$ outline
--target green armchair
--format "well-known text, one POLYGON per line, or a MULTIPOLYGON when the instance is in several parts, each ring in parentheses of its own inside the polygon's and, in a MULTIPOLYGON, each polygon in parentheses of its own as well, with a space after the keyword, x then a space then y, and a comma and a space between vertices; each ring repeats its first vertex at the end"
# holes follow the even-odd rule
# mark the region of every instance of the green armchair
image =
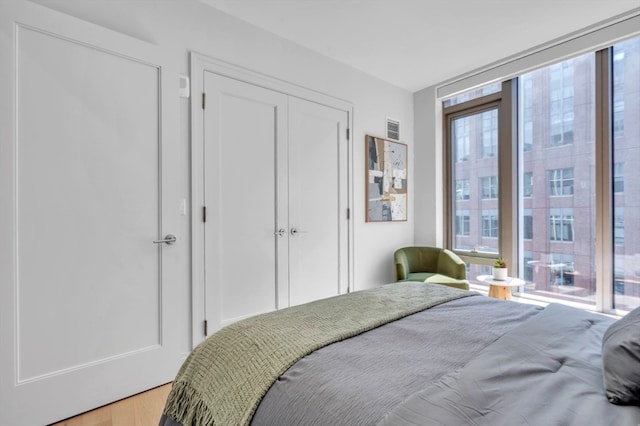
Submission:
POLYGON ((404 247, 395 251, 394 256, 396 281, 419 281, 440 284, 467 290, 469 289, 469 282, 466 278, 466 264, 456 254, 446 249, 434 247, 404 247))

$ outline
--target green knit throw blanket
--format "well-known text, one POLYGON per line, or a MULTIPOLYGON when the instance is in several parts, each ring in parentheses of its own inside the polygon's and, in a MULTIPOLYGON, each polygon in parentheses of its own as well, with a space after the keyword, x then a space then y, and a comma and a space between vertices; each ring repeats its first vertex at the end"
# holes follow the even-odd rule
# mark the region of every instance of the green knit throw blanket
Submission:
POLYGON ((477 294, 436 284, 402 282, 321 300, 252 317, 230 325, 218 331, 195 348, 179 370, 163 413, 185 425, 248 425, 261 400, 276 379, 301 358, 318 349, 338 341, 349 338, 387 323, 451 300, 477 294))

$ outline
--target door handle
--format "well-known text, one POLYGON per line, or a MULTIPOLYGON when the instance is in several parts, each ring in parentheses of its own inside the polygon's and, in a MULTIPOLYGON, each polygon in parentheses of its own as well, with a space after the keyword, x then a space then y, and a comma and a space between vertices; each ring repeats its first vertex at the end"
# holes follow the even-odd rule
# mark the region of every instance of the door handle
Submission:
POLYGON ((299 230, 296 228, 292 228, 290 232, 291 232, 291 235, 295 235, 294 236, 300 233, 308 233, 308 231, 303 231, 299 230))
POLYGON ((171 245, 175 243, 177 239, 174 235, 170 234, 167 234, 164 239, 160 240, 153 241, 154 244, 158 244, 165 243, 168 245, 171 245))
POLYGON ((282 237, 286 234, 286 230, 284 228, 280 228, 278 231, 274 232, 274 235, 279 235, 277 236, 282 237))

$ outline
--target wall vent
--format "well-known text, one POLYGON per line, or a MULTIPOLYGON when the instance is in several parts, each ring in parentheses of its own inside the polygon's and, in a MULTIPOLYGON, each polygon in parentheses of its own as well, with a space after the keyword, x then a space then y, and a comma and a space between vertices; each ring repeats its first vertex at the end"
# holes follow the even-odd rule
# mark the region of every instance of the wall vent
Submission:
POLYGON ((399 140, 400 136, 399 130, 400 124, 399 120, 390 117, 386 117, 386 127, 387 139, 399 140))

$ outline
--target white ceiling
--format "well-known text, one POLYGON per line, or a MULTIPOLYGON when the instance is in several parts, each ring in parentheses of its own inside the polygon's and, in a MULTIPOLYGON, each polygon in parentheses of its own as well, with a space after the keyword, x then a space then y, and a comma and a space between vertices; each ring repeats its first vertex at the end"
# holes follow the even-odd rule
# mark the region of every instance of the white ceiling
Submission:
POLYGON ((444 81, 607 20, 630 11, 636 14, 640 12, 640 0, 200 0, 204 3, 231 15, 412 92, 444 81))

